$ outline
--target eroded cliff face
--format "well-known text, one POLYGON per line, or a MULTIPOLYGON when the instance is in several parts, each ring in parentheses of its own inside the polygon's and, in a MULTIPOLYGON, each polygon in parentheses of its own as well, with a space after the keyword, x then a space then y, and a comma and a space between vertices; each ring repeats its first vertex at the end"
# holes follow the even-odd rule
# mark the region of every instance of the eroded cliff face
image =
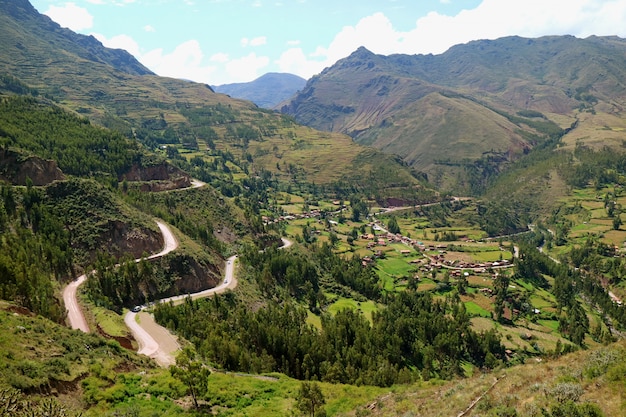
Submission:
POLYGON ((142 303, 146 301, 184 294, 189 294, 212 288, 218 285, 221 280, 222 272, 219 266, 204 258, 199 258, 183 253, 172 252, 164 257, 150 260, 156 272, 153 277, 137 283, 137 287, 144 299, 136 298, 141 296, 135 292, 135 298, 126 300, 126 304, 130 306, 142 303))
POLYGON ((120 180, 124 180, 134 182, 144 182, 140 187, 141 191, 148 192, 158 192, 189 187, 191 184, 191 177, 185 172, 170 164, 164 162, 157 165, 144 167, 134 164, 129 171, 121 176, 120 180))
POLYGON ((56 162, 52 160, 47 160, 34 156, 25 156, 17 152, 5 149, 0 149, 0 181, 5 181, 13 185, 26 185, 28 177, 32 181, 33 185, 40 186, 46 185, 56 180, 61 180, 65 179, 63 172, 59 169, 56 162))
POLYGON ((133 226, 123 222, 115 220, 109 222, 108 232, 102 238, 102 244, 107 246, 111 254, 118 258, 128 255, 135 259, 158 252, 162 249, 164 243, 162 234, 157 231, 133 226))
POLYGON ((197 292, 212 288, 218 285, 221 279, 221 270, 215 265, 210 263, 206 260, 200 259, 184 254, 172 254, 174 255, 164 259, 163 261, 167 262, 166 271, 172 280, 172 287, 163 294, 165 296, 170 296, 197 292))

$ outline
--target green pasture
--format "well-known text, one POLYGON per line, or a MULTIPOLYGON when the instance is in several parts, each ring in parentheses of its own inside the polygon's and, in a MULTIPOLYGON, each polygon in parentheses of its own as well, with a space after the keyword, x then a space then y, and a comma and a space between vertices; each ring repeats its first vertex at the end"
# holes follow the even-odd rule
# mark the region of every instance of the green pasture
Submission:
POLYGON ((383 288, 388 291, 392 291, 396 290, 395 285, 395 280, 411 275, 416 266, 409 264, 405 258, 397 258, 389 257, 384 259, 378 259, 377 264, 376 271, 383 282, 383 288))
POLYGON ((359 311, 363 313, 364 317, 368 319, 368 321, 372 322, 372 312, 376 311, 380 308, 376 303, 370 300, 364 302, 360 302, 350 298, 339 297, 328 307, 327 311, 333 315, 342 310, 346 309, 350 309, 359 311))
POLYGON ((467 313, 472 316, 485 317, 489 318, 491 317, 491 313, 472 301, 464 302, 467 313))
POLYGON ((418 284, 418 291, 430 291, 435 289, 436 287, 436 283, 432 279, 423 277, 424 278, 421 278, 418 284))
POLYGON ((558 332, 559 322, 556 320, 550 320, 540 319, 536 321, 538 323, 554 332, 558 332))

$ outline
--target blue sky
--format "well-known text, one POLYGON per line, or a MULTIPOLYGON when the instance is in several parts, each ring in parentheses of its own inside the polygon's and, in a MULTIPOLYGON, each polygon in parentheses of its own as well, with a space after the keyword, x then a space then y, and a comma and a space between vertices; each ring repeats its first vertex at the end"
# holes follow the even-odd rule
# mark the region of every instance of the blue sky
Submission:
POLYGON ((250 81, 267 72, 290 72, 308 79, 361 46, 379 54, 404 53, 442 53, 452 45, 478 39, 491 39, 511 35, 531 37, 567 34, 582 37, 593 35, 615 35, 626 38, 626 0, 71 0, 30 0, 36 8, 62 25, 80 33, 93 35, 107 46, 126 49, 157 74, 188 79, 213 85, 250 81))

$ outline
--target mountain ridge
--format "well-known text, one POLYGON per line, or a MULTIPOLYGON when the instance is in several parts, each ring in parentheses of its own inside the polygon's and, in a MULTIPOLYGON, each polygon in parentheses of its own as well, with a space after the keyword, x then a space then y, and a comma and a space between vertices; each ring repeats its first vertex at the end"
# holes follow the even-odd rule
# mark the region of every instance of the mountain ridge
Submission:
MULTIPOLYGON (((95 37, 77 34, 69 29, 62 27, 47 16, 41 14, 32 6, 28 0, 0 0, 0 10, 17 20, 25 24, 30 21, 37 21, 38 26, 38 32, 47 31, 51 31, 59 35, 60 39, 68 43, 74 43, 80 46, 74 49, 81 58, 94 60, 97 56, 97 61, 114 66, 119 69, 130 74, 139 75, 155 74, 140 63, 129 53, 125 50, 107 48, 99 41, 95 37)), ((16 64, 21 64, 22 60, 17 60, 16 64)), ((21 49, 24 50, 25 46, 21 44, 21 49)), ((26 59, 26 54, 21 58, 26 59)))
POLYGON ((306 84, 306 79, 293 74, 269 72, 263 75, 250 82, 244 83, 235 83, 218 85, 213 87, 216 92, 225 94, 237 98, 252 101, 260 107, 271 109, 280 103, 290 98, 306 84))
MULTIPOLYGON (((294 116, 297 121, 315 128, 349 134, 357 143, 366 144, 399 156, 416 169, 427 172, 432 179, 442 167, 437 161, 479 161, 485 154, 495 153, 508 156, 502 162, 511 161, 555 132, 546 122, 565 129, 576 124, 577 129, 567 134, 563 141, 569 145, 590 135, 578 135, 582 127, 592 125, 591 118, 608 126, 618 125, 626 102, 626 41, 618 37, 590 37, 581 39, 570 36, 549 36, 538 38, 512 36, 493 40, 480 40, 454 46, 440 55, 377 55, 362 47, 310 79, 305 87, 288 103, 281 107, 281 112, 294 116), (613 117, 609 122, 596 120, 607 115, 613 117)), ((594 145, 600 146, 598 137, 591 135, 594 145)), ((452 180, 438 184, 445 187, 451 185, 452 180)), ((611 139, 612 144, 619 145, 618 141, 611 139)))
MULTIPOLYGON (((283 182, 297 183, 303 181, 319 184, 327 184, 344 181, 348 178, 369 183, 373 173, 382 165, 392 172, 393 186, 383 188, 388 191, 400 184, 407 189, 422 186, 409 168, 388 155, 354 143, 347 136, 317 131, 297 124, 291 118, 257 106, 251 102, 216 93, 209 85, 154 75, 124 51, 110 50, 95 40, 62 28, 47 17, 39 14, 28 2, 13 3, 7 0, 0 0, 0 25, 6 40, 0 46, 0 74, 9 74, 27 89, 48 97, 65 108, 76 112, 95 123, 136 139, 150 149, 179 149, 220 158, 224 155, 235 158, 241 170, 258 176, 267 171, 283 182)), ((205 170, 204 179, 208 182, 212 174, 205 170)), ((376 175, 378 184, 382 176, 376 175)))

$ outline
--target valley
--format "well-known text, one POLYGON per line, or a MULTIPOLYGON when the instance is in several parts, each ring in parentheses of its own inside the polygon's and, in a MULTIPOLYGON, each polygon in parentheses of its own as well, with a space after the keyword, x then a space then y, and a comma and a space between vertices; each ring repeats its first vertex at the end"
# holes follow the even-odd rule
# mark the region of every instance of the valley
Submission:
MULTIPOLYGON (((281 98, 281 113, 216 92, 208 85, 156 76, 130 55, 63 28, 37 12, 27 0, 0 0, 0 26, 7 41, 0 44, 0 415, 84 417, 297 415, 336 416, 608 416, 624 414, 626 300, 626 169, 624 143, 623 39, 612 37, 512 37, 457 45, 441 55, 376 55, 362 47, 309 80, 288 100, 281 98), (315 401, 316 412, 304 412, 306 401, 315 401)), ((278 96, 278 83, 255 97, 278 96)))

